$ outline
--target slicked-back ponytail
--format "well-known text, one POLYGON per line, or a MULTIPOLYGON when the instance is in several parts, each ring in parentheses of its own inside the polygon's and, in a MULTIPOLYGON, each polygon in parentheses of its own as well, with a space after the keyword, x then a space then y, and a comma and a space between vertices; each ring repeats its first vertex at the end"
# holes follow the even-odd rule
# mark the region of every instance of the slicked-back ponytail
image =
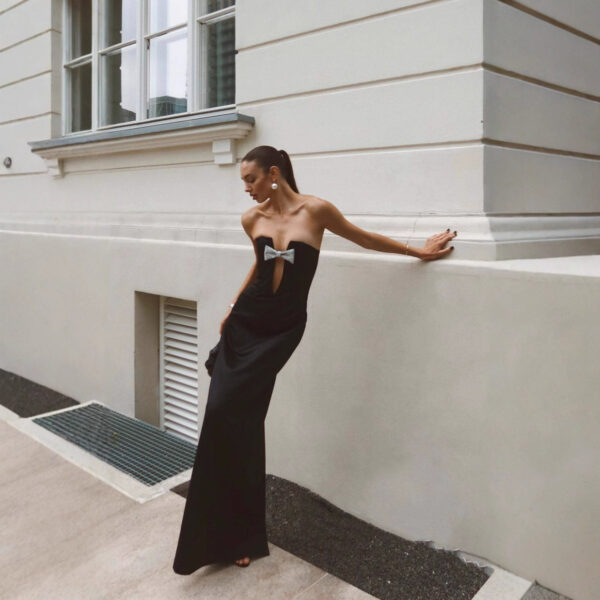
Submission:
POLYGON ((277 166, 282 175, 293 190, 297 193, 299 193, 294 175, 290 157, 285 150, 278 150, 271 146, 264 145, 255 147, 244 156, 242 160, 249 162, 254 160, 263 171, 268 172, 271 166, 277 166))

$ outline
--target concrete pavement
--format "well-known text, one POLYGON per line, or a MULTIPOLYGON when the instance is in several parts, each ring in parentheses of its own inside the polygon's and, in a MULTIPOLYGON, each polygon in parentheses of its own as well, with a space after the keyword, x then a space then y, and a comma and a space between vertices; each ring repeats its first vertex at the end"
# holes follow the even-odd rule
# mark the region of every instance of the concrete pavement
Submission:
MULTIPOLYGON (((312 502, 323 503, 318 497, 302 499, 302 514, 292 500, 298 490, 290 483, 276 489, 281 498, 269 497, 274 509, 269 536, 295 553, 269 542, 271 556, 255 560, 248 569, 226 564, 205 566, 190 576, 175 575, 171 567, 185 500, 180 494, 170 491, 143 503, 137 502, 85 469, 71 456, 72 462, 55 449, 48 447, 11 424, 25 415, 34 415, 75 404, 69 399, 57 399, 50 390, 38 388, 37 393, 10 385, 4 403, 20 411, 21 416, 0 404, 0 532, 0 597, 15 599, 69 600, 129 598, 195 598, 229 600, 279 599, 320 600, 366 600, 370 598, 417 600, 429 588, 414 582, 411 591, 390 586, 380 595, 376 581, 386 575, 387 561, 381 558, 360 575, 349 576, 343 565, 351 555, 338 551, 327 559, 313 555, 318 544, 305 527, 300 537, 293 524, 317 517, 323 527, 323 515, 317 505, 307 506, 312 502), (359 585, 368 585, 372 595, 312 563, 320 565, 359 585), (284 526, 274 520, 281 517, 289 519, 284 526)), ((491 576, 472 600, 570 600, 538 585, 533 585, 494 566, 491 576)), ((345 521, 336 517, 326 535, 340 537, 338 529, 354 529, 359 538, 367 533, 363 525, 351 518, 345 521)), ((419 554, 417 563, 400 565, 403 583, 409 583, 411 571, 418 568, 426 577, 428 556, 419 554)), ((460 585, 460 572, 447 555, 432 558, 441 559, 449 579, 460 585)), ((390 538, 392 547, 399 541, 423 552, 422 544, 390 538)), ((363 555, 362 570, 368 566, 363 555)), ((329 515, 334 507, 326 507, 329 515)))
POLYGON ((92 600, 123 598, 181 598, 266 600, 283 598, 306 600, 337 598, 348 600, 367 600, 373 597, 270 543, 271 556, 255 560, 245 569, 233 565, 209 565, 188 576, 175 575, 171 567, 185 499, 175 493, 167 493, 143 504, 130 499, 5 422, 0 420, 0 478, 2 493, 0 497, 1 562, 0 597, 15 600, 92 600))

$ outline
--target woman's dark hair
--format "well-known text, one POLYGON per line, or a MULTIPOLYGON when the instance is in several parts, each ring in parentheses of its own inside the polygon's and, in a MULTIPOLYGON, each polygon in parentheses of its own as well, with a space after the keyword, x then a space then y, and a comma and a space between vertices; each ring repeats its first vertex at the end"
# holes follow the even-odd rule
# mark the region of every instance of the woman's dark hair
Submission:
POLYGON ((257 165, 265 172, 268 172, 271 166, 278 166, 282 175, 293 190, 299 194, 295 180, 292 166, 290 158, 285 150, 278 150, 271 146, 263 145, 255 147, 251 150, 243 157, 242 161, 256 161, 257 165))

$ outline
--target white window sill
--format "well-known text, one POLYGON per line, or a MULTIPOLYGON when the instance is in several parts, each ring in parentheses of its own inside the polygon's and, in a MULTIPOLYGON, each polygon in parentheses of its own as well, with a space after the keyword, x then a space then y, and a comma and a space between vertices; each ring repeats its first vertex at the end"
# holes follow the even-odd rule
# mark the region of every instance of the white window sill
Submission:
POLYGON ((42 157, 53 176, 62 178, 63 172, 62 163, 65 158, 117 153, 121 152, 199 144, 212 142, 212 148, 215 164, 222 165, 236 164, 236 140, 245 138, 254 127, 254 117, 234 112, 220 114, 165 121, 82 134, 77 133, 57 138, 28 142, 32 152, 42 157))

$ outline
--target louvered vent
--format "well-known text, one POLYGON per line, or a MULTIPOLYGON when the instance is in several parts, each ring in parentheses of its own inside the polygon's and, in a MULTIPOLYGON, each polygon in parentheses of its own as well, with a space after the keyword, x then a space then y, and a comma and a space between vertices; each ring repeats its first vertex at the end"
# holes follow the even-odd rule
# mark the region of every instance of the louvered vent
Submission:
POLYGON ((162 423, 164 430, 194 443, 198 442, 198 382, 197 323, 196 302, 167 297, 162 299, 161 340, 161 389, 162 423))

